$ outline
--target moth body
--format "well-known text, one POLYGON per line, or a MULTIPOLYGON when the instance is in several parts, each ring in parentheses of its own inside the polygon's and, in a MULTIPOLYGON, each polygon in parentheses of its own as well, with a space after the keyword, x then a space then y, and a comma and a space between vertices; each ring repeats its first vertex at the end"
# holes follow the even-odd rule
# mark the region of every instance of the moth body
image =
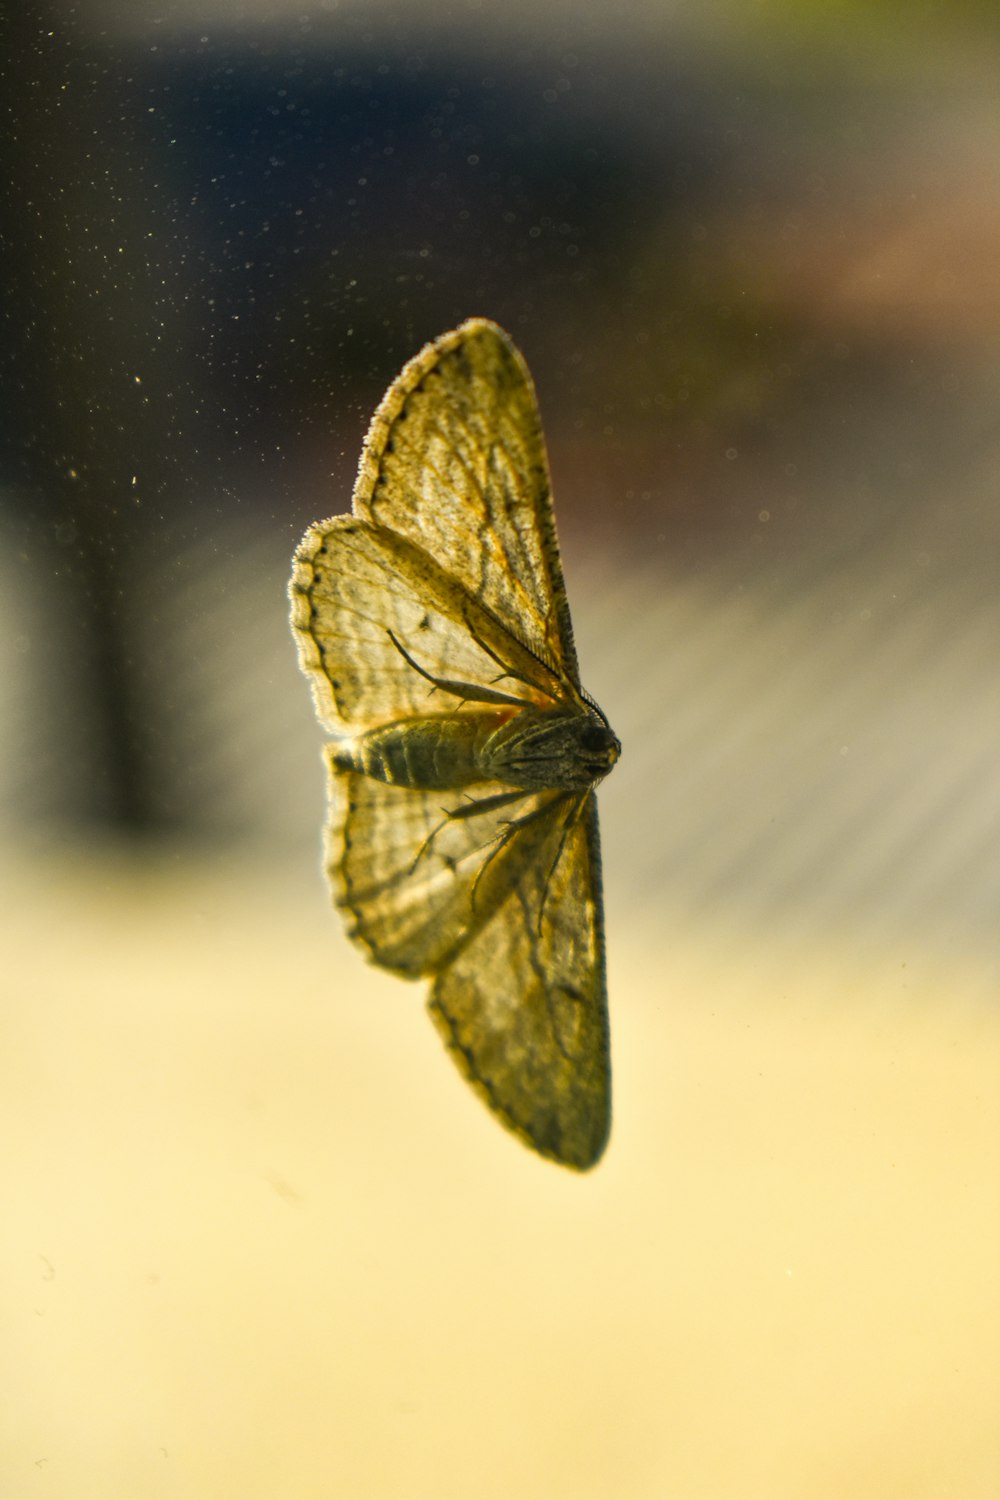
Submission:
POLYGON ((612 769, 620 753, 620 743, 602 719, 594 712, 530 706, 516 711, 474 712, 409 718, 368 731, 354 741, 337 747, 330 756, 337 769, 358 771, 381 782, 419 790, 457 789, 486 781, 500 781, 519 789, 582 791, 592 786, 612 769))

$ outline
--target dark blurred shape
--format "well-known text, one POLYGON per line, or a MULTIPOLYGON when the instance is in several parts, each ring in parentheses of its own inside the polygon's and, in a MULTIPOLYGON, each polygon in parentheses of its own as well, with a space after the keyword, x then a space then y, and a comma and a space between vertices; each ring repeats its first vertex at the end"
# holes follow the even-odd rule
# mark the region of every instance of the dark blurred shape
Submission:
MULTIPOLYGON (((254 474, 254 488, 288 493, 296 473, 351 407, 369 408, 382 378, 424 339, 470 311, 488 310, 515 323, 608 284, 653 211, 646 195, 653 163, 672 150, 669 136, 626 145, 600 119, 602 80, 571 58, 558 68, 542 55, 517 76, 490 75, 480 58, 415 51, 408 42, 315 46, 302 35, 232 34, 213 46, 174 35, 161 46, 87 33, 83 19, 51 8, 8 17, 18 128, 8 143, 9 306, 5 341, 3 475, 14 517, 12 536, 51 607, 66 615, 71 657, 48 658, 46 672, 71 674, 94 708, 84 809, 110 823, 140 829, 172 817, 153 778, 151 740, 170 731, 169 716, 141 714, 136 679, 156 665, 139 659, 132 629, 139 553, 176 551, 192 536, 206 543, 254 474)), ((77 750, 86 754, 86 734, 78 721, 77 750)), ((284 523, 284 503, 266 517, 284 523)))
MULTIPOLYGON (((816 578, 918 532, 979 581, 994 526, 979 502, 953 503, 990 430, 993 388, 983 336, 1000 317, 992 85, 955 94, 934 26, 893 52, 895 88, 883 87, 889 57, 871 49, 880 11, 835 25, 830 7, 797 20, 777 5, 764 16, 757 50, 684 44, 660 9, 539 13, 530 26, 492 29, 468 14, 373 5, 235 23, 206 11, 203 28, 140 11, 103 12, 54 5, 18 7, 5 17, 13 129, 4 140, 7 317, 2 352, 2 530, 12 578, 5 625, 29 641, 12 701, 36 703, 8 782, 14 820, 76 813, 123 829, 252 827, 277 807, 259 791, 287 780, 280 749, 296 688, 283 599, 289 557, 307 523, 345 508, 365 422, 390 376, 426 340, 474 313, 496 317, 523 346, 535 374, 551 445, 564 543, 580 538, 627 566, 671 556, 695 579, 721 559, 753 579, 762 561, 816 578)), ((648 640, 655 664, 673 643, 648 640)), ((971 39, 954 52, 961 79, 971 39)))

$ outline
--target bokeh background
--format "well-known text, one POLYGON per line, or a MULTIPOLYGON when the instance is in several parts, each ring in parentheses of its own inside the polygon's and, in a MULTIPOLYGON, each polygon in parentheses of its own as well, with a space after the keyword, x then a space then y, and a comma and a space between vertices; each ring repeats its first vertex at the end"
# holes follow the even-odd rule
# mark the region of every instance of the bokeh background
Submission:
POLYGON ((724 1500, 1000 1494, 1000 1172, 998 544, 1000 540, 1000 30, 992 3, 900 7, 861 0, 578 3, 31 1, 5 19, 0 577, 0 1027, 0 1496, 7 1497, 540 1497, 724 1500), (585 1179, 535 1159, 493 1122, 455 1074, 412 987, 367 968, 340 930, 319 875, 320 738, 288 633, 284 592, 292 550, 308 522, 346 508, 366 420, 388 381, 425 340, 475 313, 497 318, 524 348, 540 392, 584 678, 623 739, 624 757, 601 791, 617 1118, 608 1157, 585 1179))

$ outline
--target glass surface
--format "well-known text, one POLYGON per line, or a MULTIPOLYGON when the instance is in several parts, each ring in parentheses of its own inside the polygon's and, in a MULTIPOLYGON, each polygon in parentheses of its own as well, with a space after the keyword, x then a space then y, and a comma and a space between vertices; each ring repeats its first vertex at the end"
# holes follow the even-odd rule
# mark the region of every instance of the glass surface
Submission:
POLYGON ((998 39, 992 6, 898 12, 879 4, 736 6, 227 5, 33 5, 10 22, 0 528, 0 864, 4 912, 0 1089, 0 1492, 10 1496, 501 1497, 990 1499, 1000 1491, 1000 1180, 998 522, 1000 265, 998 39), (332 910, 320 869, 324 742, 296 664, 285 593, 293 550, 308 524, 346 509, 366 423, 386 385, 425 341, 475 314, 498 320, 523 348, 539 391, 582 676, 622 740, 623 758, 600 791, 614 1081, 612 1142, 597 1170, 580 1178, 532 1156, 468 1094, 424 1013, 424 991, 365 965, 332 910))

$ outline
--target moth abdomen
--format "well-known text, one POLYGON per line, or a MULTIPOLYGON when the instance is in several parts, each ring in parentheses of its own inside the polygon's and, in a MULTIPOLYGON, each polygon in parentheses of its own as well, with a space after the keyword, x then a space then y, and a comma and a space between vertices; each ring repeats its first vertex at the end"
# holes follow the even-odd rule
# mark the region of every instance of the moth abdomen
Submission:
POLYGON ((330 751, 330 762, 339 769, 357 771, 379 781, 420 790, 456 789, 484 780, 484 747, 509 715, 494 712, 450 714, 408 718, 369 731, 353 741, 335 746, 330 751))

